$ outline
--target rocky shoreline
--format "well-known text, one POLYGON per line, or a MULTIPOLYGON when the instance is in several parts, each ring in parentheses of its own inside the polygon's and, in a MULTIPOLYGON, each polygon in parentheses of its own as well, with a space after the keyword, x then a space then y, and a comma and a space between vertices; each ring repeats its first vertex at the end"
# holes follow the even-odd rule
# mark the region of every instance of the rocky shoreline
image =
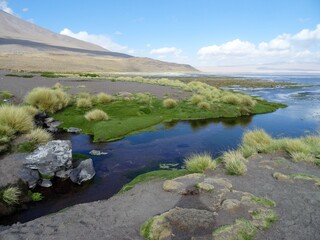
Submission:
POLYGON ((320 176, 318 169, 311 164, 305 163, 294 163, 287 154, 280 152, 275 154, 261 154, 252 156, 249 160, 247 174, 243 176, 232 176, 226 175, 225 170, 221 165, 215 171, 208 171, 204 174, 194 174, 167 181, 159 179, 137 185, 127 192, 115 196, 107 200, 77 205, 54 214, 42 217, 23 224, 15 224, 0 233, 0 239, 144 239, 141 235, 148 236, 159 236, 151 239, 252 239, 306 239, 317 239, 320 235, 318 224, 320 220, 320 213, 317 209, 320 201, 320 194, 317 180, 320 176), (277 178, 275 172, 288 176, 296 174, 312 175, 316 178, 277 178), (245 238, 240 234, 244 232, 249 235, 245 238))

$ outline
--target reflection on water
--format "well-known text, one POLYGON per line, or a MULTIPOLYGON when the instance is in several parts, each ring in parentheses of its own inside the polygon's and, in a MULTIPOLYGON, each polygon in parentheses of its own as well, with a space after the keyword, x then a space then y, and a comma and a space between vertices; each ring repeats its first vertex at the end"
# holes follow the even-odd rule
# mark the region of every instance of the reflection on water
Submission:
MULTIPOLYGON (((137 134, 115 142, 105 143, 92 143, 92 137, 85 135, 63 135, 58 138, 71 139, 73 147, 73 152, 86 155, 94 160, 94 166, 96 170, 96 176, 92 182, 84 187, 74 186, 70 195, 67 191, 51 192, 49 200, 36 204, 30 209, 11 218, 4 219, 7 224, 17 221, 24 222, 78 203, 106 199, 118 192, 123 185, 141 173, 159 169, 160 164, 176 164, 181 167, 186 156, 192 153, 205 151, 210 153, 215 157, 219 156, 224 151, 235 148, 239 145, 243 132, 249 129, 263 128, 274 137, 280 137, 284 136, 293 137, 301 136, 317 130, 319 126, 319 97, 308 97, 320 90, 317 86, 300 89, 282 89, 253 91, 245 89, 240 90, 272 101, 276 101, 288 104, 289 108, 281 109, 273 113, 237 118, 212 119, 195 121, 183 121, 160 124, 154 131, 137 134), (109 154, 102 156, 90 156, 88 152, 93 149, 100 150, 109 154)), ((320 77, 312 81, 314 85, 317 80, 320 84, 320 77)), ((304 80, 299 77, 298 82, 304 80)))

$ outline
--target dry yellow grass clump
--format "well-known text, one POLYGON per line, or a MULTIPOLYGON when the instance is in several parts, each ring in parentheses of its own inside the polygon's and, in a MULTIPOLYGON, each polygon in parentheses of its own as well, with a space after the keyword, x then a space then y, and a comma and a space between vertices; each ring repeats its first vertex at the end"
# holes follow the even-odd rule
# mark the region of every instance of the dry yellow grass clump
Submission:
POLYGON ((98 109, 95 109, 90 111, 85 114, 85 118, 89 121, 101 121, 108 120, 109 118, 107 114, 103 111, 98 109))
POLYGON ((44 144, 52 140, 52 135, 44 129, 40 128, 35 128, 37 129, 34 129, 28 134, 26 136, 27 139, 37 145, 42 144, 44 144))
POLYGON ((272 140, 271 136, 261 129, 254 129, 256 130, 248 131, 243 135, 242 140, 242 145, 245 146, 252 147, 250 148, 255 149, 256 152, 266 152, 266 150, 271 144, 273 140, 272 140))
POLYGON ((229 152, 225 152, 223 156, 223 161, 228 174, 233 175, 243 175, 247 172, 247 168, 245 163, 246 159, 243 156, 240 151, 227 151, 229 152))
POLYGON ((76 100, 76 104, 78 108, 91 108, 92 106, 92 102, 91 98, 79 98, 76 100))
POLYGON ((99 93, 97 96, 97 101, 100 103, 108 103, 112 102, 113 98, 111 95, 104 93, 99 93))
POLYGON ((193 154, 186 158, 185 160, 186 168, 191 172, 199 173, 203 173, 206 170, 213 170, 216 168, 217 164, 208 153, 202 153, 200 154, 193 154))
POLYGON ((170 98, 163 100, 163 106, 166 108, 170 108, 168 109, 176 107, 178 105, 178 101, 170 98))
POLYGON ((67 93, 59 89, 54 90, 54 89, 47 88, 43 87, 37 87, 39 88, 35 88, 29 92, 25 98, 25 102, 41 110, 42 111, 53 113, 59 110, 60 110, 68 105, 70 98, 67 93))
POLYGON ((4 127, 3 128, 2 131, 18 133, 26 133, 32 130, 34 125, 32 116, 23 108, 18 106, 8 105, 4 105, 0 106, 0 125, 4 127))

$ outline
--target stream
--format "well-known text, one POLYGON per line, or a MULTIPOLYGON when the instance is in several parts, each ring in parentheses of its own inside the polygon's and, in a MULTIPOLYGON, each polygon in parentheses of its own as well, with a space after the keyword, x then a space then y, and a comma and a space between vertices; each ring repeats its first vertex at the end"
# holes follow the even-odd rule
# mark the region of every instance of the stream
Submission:
POLYGON ((233 119, 215 119, 196 121, 181 121, 158 125, 154 131, 141 133, 130 136, 118 141, 105 143, 92 143, 91 137, 87 135, 60 134, 56 138, 72 140, 73 152, 83 154, 93 159, 96 172, 96 176, 91 182, 78 186, 67 181, 54 183, 54 189, 42 189, 38 187, 33 191, 41 191, 47 198, 40 202, 28 204, 29 208, 14 215, 0 220, 0 224, 6 225, 18 222, 26 222, 41 216, 46 215, 76 204, 110 198, 120 190, 122 186, 130 181, 139 174, 160 169, 160 164, 172 164, 176 168, 183 166, 183 159, 191 153, 208 152, 217 158, 224 151, 235 148, 239 145, 243 132, 249 129, 262 128, 274 137, 297 137, 314 133, 320 129, 320 76, 312 75, 300 75, 296 76, 284 75, 237 75, 241 78, 257 78, 272 81, 285 81, 313 85, 312 87, 292 88, 277 88, 273 89, 263 88, 256 89, 234 88, 233 90, 243 92, 272 101, 288 104, 288 108, 280 109, 273 113, 233 119), (93 149, 100 150, 109 154, 100 156, 90 156, 89 152, 93 149))

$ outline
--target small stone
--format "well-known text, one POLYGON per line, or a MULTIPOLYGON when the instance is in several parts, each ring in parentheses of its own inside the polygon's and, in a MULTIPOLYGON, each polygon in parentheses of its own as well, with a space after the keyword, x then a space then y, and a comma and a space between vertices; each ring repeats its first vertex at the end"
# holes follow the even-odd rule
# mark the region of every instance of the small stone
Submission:
POLYGON ((89 153, 89 154, 94 156, 107 155, 108 153, 107 152, 103 152, 98 150, 91 150, 89 153))
POLYGON ((37 170, 34 170, 26 168, 22 168, 21 170, 20 168, 19 175, 20 179, 27 184, 29 188, 33 188, 36 187, 37 183, 40 178, 39 174, 37 170))
POLYGON ((55 173, 55 176, 61 178, 65 179, 68 178, 69 178, 71 171, 71 169, 67 170, 61 170, 55 173))
POLYGON ((183 187, 184 189, 184 184, 173 180, 166 180, 163 184, 163 190, 166 191, 170 191, 168 192, 174 191, 178 191, 182 189, 183 187))
POLYGON ((80 133, 82 129, 73 127, 71 127, 67 129, 67 132, 70 133, 80 133))
POLYGON ((70 176, 70 180, 75 183, 80 184, 85 181, 87 181, 93 178, 95 174, 95 171, 93 165, 92 159, 89 158, 81 162, 78 167, 75 168, 71 170, 70 176))
POLYGON ((44 119, 44 122, 48 124, 48 123, 52 123, 54 120, 54 118, 50 117, 48 117, 44 119))
POLYGON ((173 180, 177 181, 192 180, 200 179, 200 178, 204 177, 204 174, 196 173, 192 173, 194 174, 189 174, 184 176, 178 177, 173 180))
POLYGON ((235 199, 226 199, 224 202, 223 200, 222 207, 224 210, 232 211, 240 207, 241 206, 241 202, 239 200, 235 199))
POLYGON ((195 186, 201 190, 208 192, 210 192, 214 190, 214 186, 208 183, 202 182, 200 183, 199 183, 195 186))
POLYGON ((41 181, 40 179, 39 185, 42 187, 46 187, 47 188, 52 186, 52 182, 48 179, 42 179, 41 181))

